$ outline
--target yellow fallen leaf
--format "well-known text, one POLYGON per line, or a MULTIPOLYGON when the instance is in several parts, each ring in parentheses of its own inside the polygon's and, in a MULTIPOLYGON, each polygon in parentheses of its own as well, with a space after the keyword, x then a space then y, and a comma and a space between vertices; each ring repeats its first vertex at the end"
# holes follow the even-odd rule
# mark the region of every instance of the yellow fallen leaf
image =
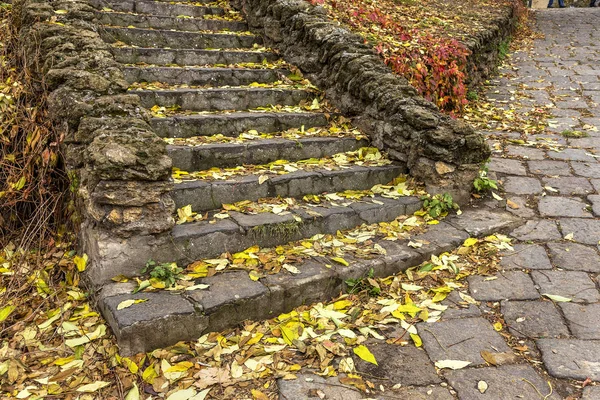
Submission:
POLYGON ((331 259, 336 262, 345 266, 349 266, 349 264, 344 258, 338 257, 332 257, 331 259))
POLYGON ((464 241, 463 246, 468 247, 470 247, 474 245, 478 242, 478 239, 476 238, 469 238, 464 241))
POLYGON ((98 326, 94 331, 83 336, 78 338, 72 339, 65 340, 65 344, 70 347, 75 347, 89 342, 99 338, 106 334, 106 326, 102 324, 98 326))
POLYGON ((258 390, 254 389, 252 389, 251 392, 254 400, 269 400, 269 398, 262 392, 258 390))
POLYGON ((375 358, 375 357, 366 346, 362 345, 359 346, 354 348, 353 352, 363 360, 367 362, 371 363, 375 365, 379 365, 378 364, 375 358))
POLYGON ((7 319, 9 315, 13 312, 16 307, 11 305, 7 306, 6 306, 1 309, 0 310, 0 322, 2 322, 7 319))
POLYGON ((81 272, 85 271, 88 258, 87 254, 83 254, 83 256, 76 256, 73 258, 73 262, 74 262, 76 266, 78 271, 81 272))

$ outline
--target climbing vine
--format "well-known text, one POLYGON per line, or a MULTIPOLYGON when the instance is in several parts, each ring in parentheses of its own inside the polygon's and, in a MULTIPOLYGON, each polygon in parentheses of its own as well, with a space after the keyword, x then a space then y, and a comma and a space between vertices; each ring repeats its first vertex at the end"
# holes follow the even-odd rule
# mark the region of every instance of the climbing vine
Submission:
POLYGON ((363 0, 310 0, 313 5, 320 5, 328 10, 332 18, 348 26, 362 35, 366 41, 372 44, 394 72, 405 77, 426 99, 435 103, 443 110, 451 114, 459 114, 467 102, 466 72, 467 60, 470 52, 460 40, 481 29, 487 20, 492 18, 497 7, 505 6, 506 2, 489 2, 485 0, 472 0, 460 4, 437 1, 425 3, 417 3, 410 0, 383 0, 379 1, 363 0))

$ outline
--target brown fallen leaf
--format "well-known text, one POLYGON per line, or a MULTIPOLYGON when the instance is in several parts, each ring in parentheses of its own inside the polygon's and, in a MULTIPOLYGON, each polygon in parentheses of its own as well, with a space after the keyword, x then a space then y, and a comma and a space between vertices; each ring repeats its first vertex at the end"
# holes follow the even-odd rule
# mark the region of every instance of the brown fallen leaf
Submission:
POLYGON ((506 364, 513 363, 517 361, 517 357, 511 352, 507 352, 493 353, 485 350, 481 350, 480 354, 485 361, 491 365, 498 366, 506 364))
POLYGON ((506 201, 508 207, 510 207, 512 209, 519 209, 520 207, 519 205, 512 201, 508 199, 506 201))

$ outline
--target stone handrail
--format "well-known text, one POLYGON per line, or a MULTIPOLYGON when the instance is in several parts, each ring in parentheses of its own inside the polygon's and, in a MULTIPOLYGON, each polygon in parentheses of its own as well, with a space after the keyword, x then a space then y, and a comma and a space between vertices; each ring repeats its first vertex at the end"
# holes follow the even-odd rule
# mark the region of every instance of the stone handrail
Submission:
POLYGON ((477 176, 479 165, 489 157, 490 152, 481 135, 465 124, 441 113, 435 105, 423 99, 405 79, 393 73, 371 47, 359 36, 327 19, 327 12, 322 8, 313 6, 302 0, 236 0, 236 5, 246 16, 251 28, 263 36, 267 45, 277 48, 289 62, 295 65, 319 87, 326 91, 329 100, 346 115, 353 117, 353 122, 369 135, 374 145, 388 152, 392 158, 406 162, 412 175, 425 182, 430 192, 449 192, 461 203, 468 199, 473 179, 477 176))

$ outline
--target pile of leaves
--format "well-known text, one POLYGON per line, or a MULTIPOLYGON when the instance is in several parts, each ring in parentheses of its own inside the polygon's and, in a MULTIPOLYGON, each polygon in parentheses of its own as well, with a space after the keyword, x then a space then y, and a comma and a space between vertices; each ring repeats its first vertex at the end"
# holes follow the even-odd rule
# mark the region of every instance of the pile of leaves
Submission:
POLYGON ((443 110, 453 114, 460 113, 467 102, 466 73, 467 58, 469 51, 460 41, 469 38, 487 28, 486 26, 498 16, 498 9, 511 5, 523 9, 522 3, 515 1, 470 0, 459 3, 443 0, 437 0, 426 2, 418 2, 411 0, 351 0, 347 1, 331 0, 311 0, 312 4, 324 6, 329 12, 330 17, 346 25, 360 34, 374 46, 394 72, 405 77, 426 99, 434 102, 443 110))
MULTIPOLYGON (((459 290, 460 304, 467 306, 475 301, 466 293, 465 278, 473 274, 493 274, 496 270, 499 249, 511 249, 508 238, 498 235, 480 239, 468 239, 455 252, 442 254, 395 276, 379 279, 368 276, 348 282, 351 291, 330 302, 304 306, 270 320, 259 322, 247 321, 238 328, 206 334, 193 342, 181 342, 171 347, 131 357, 122 357, 105 321, 92 308, 86 293, 78 287, 79 273, 87 267, 85 257, 75 257, 68 243, 57 244, 43 256, 8 245, 0 251, 2 289, 16 276, 27 276, 30 284, 0 308, 0 398, 38 399, 47 397, 92 399, 118 399, 165 398, 169 400, 218 398, 263 399, 276 398, 276 378, 295 379, 300 372, 312 372, 324 376, 340 376, 344 382, 364 391, 377 391, 366 376, 356 372, 354 357, 373 363, 378 363, 369 349, 369 340, 384 340, 397 346, 421 346, 422 342, 414 325, 419 322, 435 323, 447 307, 443 301, 452 291, 459 290)), ((122 307, 136 307, 135 302, 122 307)))
POLYGON ((26 240, 40 240, 48 238, 64 220, 68 182, 61 160, 59 146, 64 137, 54 128, 49 120, 42 83, 25 66, 26 54, 18 42, 18 34, 15 27, 10 22, 11 5, 0 3, 0 244, 25 229, 22 237, 26 240))

